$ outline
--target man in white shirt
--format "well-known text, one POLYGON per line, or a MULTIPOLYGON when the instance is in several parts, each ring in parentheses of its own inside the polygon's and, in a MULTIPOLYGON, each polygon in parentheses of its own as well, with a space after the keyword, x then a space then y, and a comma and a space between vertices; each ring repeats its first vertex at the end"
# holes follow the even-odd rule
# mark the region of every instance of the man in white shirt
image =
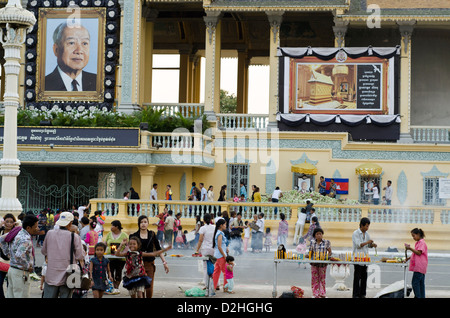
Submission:
POLYGON ((206 188, 205 188, 203 183, 200 183, 199 186, 200 186, 201 194, 201 200, 199 201, 207 201, 207 192, 206 188))
POLYGON ((214 219, 214 224, 216 224, 219 219, 223 219, 221 211, 220 210, 217 214, 217 215, 214 219))
POLYGON ((84 211, 88 209, 89 209, 90 205, 90 203, 87 205, 81 205, 78 207, 78 211, 79 215, 80 216, 84 215, 84 211))
MULTIPOLYGON (((370 237, 368 231, 370 224, 370 220, 365 217, 360 220, 359 229, 355 230, 352 236, 353 248, 353 255, 358 255, 358 253, 365 255, 369 254, 368 253, 368 249, 373 247, 376 248, 377 246, 370 237)), ((355 263, 352 297, 355 298, 366 298, 367 274, 367 265, 356 265, 355 263)))
POLYGON ((391 184, 392 186, 392 184, 391 180, 388 180, 387 182, 387 186, 382 190, 385 190, 385 195, 386 205, 391 205, 392 196, 393 192, 391 184))
MULTIPOLYGON (((155 201, 157 200, 157 185, 158 184, 154 183, 150 195, 150 200, 155 201)), ((158 211, 158 206, 155 204, 153 204, 152 207, 152 209, 154 213, 158 211)))
POLYGON ((152 188, 150 196, 150 200, 152 200, 156 201, 157 199, 157 184, 155 184, 157 183, 153 184, 153 188, 152 188))
MULTIPOLYGON (((272 194, 272 202, 276 203, 280 201, 279 200, 283 195, 278 185, 272 194)), ((277 214, 278 209, 275 206, 274 213, 277 214)))

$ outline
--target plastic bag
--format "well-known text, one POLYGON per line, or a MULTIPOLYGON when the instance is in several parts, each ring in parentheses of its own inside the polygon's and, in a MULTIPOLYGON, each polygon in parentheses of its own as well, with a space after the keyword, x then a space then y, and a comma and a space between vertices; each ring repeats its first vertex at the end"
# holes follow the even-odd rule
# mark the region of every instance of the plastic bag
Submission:
POLYGON ((185 291, 185 295, 188 297, 204 297, 205 295, 205 291, 197 287, 194 287, 185 291))
POLYGON ((295 298, 303 298, 304 294, 304 291, 300 288, 296 286, 291 286, 291 290, 293 293, 295 298))
POLYGON ((215 266, 210 260, 207 260, 207 272, 208 276, 214 275, 213 274, 215 266))

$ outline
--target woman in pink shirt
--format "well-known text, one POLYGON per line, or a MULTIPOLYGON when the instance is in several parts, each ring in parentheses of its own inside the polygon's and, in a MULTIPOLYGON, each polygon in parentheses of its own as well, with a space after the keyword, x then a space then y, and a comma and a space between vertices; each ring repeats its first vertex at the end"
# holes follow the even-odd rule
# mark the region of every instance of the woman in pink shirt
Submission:
POLYGON ((89 247, 88 255, 93 256, 91 255, 95 255, 95 245, 98 243, 99 239, 99 233, 95 231, 95 230, 97 223, 97 218, 94 216, 90 218, 90 230, 86 235, 85 243, 87 243, 89 247))
POLYGON ((409 245, 405 243, 405 249, 413 252, 412 256, 407 258, 406 261, 410 259, 410 263, 409 270, 413 272, 412 282, 412 286, 415 298, 425 298, 425 276, 427 269, 428 261, 428 257, 427 246, 424 239, 425 235, 422 229, 414 228, 411 232, 412 237, 416 242, 414 248, 409 245))

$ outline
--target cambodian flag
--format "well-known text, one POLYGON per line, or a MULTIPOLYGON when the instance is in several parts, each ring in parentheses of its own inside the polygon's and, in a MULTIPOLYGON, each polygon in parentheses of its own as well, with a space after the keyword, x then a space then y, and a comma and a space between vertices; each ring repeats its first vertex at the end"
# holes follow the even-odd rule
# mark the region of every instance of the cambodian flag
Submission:
POLYGON ((337 187, 336 194, 348 194, 348 191, 349 179, 341 178, 325 178, 326 186, 326 192, 328 195, 330 188, 331 179, 333 179, 337 187))

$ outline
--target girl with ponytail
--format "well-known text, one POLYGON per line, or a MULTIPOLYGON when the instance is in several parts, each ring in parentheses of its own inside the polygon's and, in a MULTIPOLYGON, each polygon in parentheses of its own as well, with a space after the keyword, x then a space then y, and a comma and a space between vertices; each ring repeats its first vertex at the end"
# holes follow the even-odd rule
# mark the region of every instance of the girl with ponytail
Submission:
POLYGON ((216 259, 215 266, 213 274, 213 279, 214 287, 217 291, 218 287, 218 283, 221 271, 223 274, 223 285, 225 286, 227 282, 225 275, 226 269, 226 257, 228 254, 228 240, 225 235, 224 231, 226 230, 227 225, 225 219, 219 219, 216 223, 216 227, 214 233, 213 247, 214 249, 214 256, 216 259))
POLYGON ((414 228, 411 232, 412 237, 416 243, 413 249, 410 245, 405 243, 405 250, 410 250, 413 254, 405 260, 407 261, 410 260, 409 270, 413 272, 412 282, 412 286, 415 298, 425 298, 425 275, 427 270, 428 260, 428 255, 427 246, 424 239, 425 235, 422 229, 414 228))

